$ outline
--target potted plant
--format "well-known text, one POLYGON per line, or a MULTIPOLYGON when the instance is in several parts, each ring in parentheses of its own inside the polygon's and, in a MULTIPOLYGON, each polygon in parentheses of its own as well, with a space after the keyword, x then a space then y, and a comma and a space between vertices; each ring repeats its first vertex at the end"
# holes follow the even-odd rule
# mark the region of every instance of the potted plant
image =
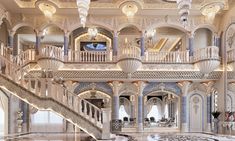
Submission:
POLYGON ((213 123, 214 121, 214 132, 218 134, 219 122, 218 116, 219 117, 221 113, 222 112, 216 111, 215 111, 211 113, 214 118, 213 123))
POLYGON ((217 119, 218 119, 219 115, 220 117, 221 112, 217 111, 215 111, 211 113, 214 118, 217 119))

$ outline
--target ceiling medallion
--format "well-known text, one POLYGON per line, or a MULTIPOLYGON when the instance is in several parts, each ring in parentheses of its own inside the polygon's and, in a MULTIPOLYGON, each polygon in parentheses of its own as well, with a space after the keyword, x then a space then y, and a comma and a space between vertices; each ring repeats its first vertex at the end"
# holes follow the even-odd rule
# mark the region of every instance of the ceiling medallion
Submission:
POLYGON ((83 27, 85 27, 86 21, 86 20, 88 13, 90 2, 90 0, 75 0, 77 1, 77 5, 80 19, 80 22, 83 27))
POLYGON ((43 13, 46 17, 51 18, 56 12, 56 6, 52 3, 48 1, 45 1, 41 0, 36 2, 36 7, 38 7, 38 8, 42 13, 43 11, 43 13))
POLYGON ((208 22, 213 23, 215 17, 218 12, 219 12, 222 8, 223 10, 224 4, 223 2, 211 2, 213 3, 209 3, 203 6, 202 7, 200 10, 202 14, 203 15, 207 17, 208 22))
POLYGON ((130 2, 126 2, 122 4, 121 8, 122 12, 126 15, 129 20, 132 19, 137 12, 138 10, 138 8, 135 2, 131 1, 130 2))
POLYGON ((180 19, 180 21, 185 27, 188 23, 188 18, 190 11, 189 11, 191 8, 192 4, 192 0, 177 0, 177 3, 179 11, 180 19))

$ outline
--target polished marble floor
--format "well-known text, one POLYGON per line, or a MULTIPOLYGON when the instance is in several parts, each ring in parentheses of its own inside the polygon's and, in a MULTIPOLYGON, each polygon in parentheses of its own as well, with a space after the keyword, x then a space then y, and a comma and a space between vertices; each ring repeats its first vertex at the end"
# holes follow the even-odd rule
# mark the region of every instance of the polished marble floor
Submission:
MULTIPOLYGON (((235 136, 215 135, 208 134, 190 133, 129 133, 126 135, 122 134, 118 135, 117 136, 115 141, 235 141, 235 136)), ((84 133, 73 134, 75 133, 67 134, 54 133, 46 134, 42 134, 36 133, 38 134, 32 134, 17 136, 8 137, 4 139, 0 137, 0 141, 94 141, 94 139, 93 139, 86 134, 84 133)))

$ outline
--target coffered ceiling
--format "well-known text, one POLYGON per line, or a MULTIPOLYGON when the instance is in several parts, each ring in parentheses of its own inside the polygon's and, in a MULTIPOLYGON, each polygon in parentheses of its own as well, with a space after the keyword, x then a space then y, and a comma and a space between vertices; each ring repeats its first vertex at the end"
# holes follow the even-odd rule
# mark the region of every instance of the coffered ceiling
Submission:
MULTIPOLYGON (((77 9, 76 0, 0 0, 0 3, 4 5, 8 10, 14 13, 31 14, 39 14, 40 12, 36 7, 36 2, 39 1, 49 1, 54 4, 57 9, 56 15, 57 14, 78 14, 77 9)), ((144 15, 176 15, 178 14, 176 0, 133 0, 138 6, 140 10, 139 10, 137 14, 144 15)), ((130 0, 91 0, 89 14, 115 15, 122 14, 120 7, 124 2, 128 1, 130 0)), ((200 11, 201 6, 205 4, 207 2, 212 0, 192 0, 192 7, 191 11, 190 11, 192 15, 197 15, 201 14, 200 11)), ((229 9, 228 4, 235 0, 217 0, 220 1, 224 1, 225 5, 224 10, 225 10, 229 9)))

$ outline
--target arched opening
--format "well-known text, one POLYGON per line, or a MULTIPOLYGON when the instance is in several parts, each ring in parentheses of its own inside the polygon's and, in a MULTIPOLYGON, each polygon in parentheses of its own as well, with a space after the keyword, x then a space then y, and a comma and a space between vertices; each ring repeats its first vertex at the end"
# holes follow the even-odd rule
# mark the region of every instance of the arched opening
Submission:
POLYGON ((35 47, 36 37, 35 32, 33 28, 28 26, 22 26, 18 28, 15 32, 13 40, 14 41, 13 48, 13 55, 16 55, 27 50, 33 50, 34 52, 35 47))
POLYGON ((170 27, 157 27, 159 28, 150 29, 147 31, 146 32, 146 47, 148 51, 157 52, 164 52, 181 51, 185 51, 187 46, 186 45, 186 40, 187 36, 186 33, 178 29, 170 27))
POLYGON ((171 92, 165 91, 157 91, 147 94, 144 98, 144 104, 145 102, 144 111, 144 115, 145 119, 144 120, 145 128, 151 127, 160 128, 162 127, 167 128, 177 128, 179 124, 180 120, 179 119, 179 113, 180 101, 179 96, 171 92))
POLYGON ((110 59, 110 57, 112 50, 112 33, 109 31, 103 28, 99 27, 94 27, 90 26, 92 27, 80 28, 79 28, 73 31, 72 34, 72 38, 71 38, 73 49, 71 53, 71 58, 76 61, 87 61, 91 62, 96 61, 105 61, 108 59, 110 59))
POLYGON ((128 98, 122 97, 120 97, 119 112, 119 119, 123 120, 121 121, 125 121, 125 120, 130 118, 131 116, 131 103, 128 98))
POLYGON ((5 135, 9 134, 8 133, 8 101, 9 103, 8 98, 0 89, 0 136, 5 135))
POLYGON ((125 44, 128 43, 132 44, 136 46, 140 47, 140 41, 141 33, 137 27, 133 25, 131 25, 126 27, 125 27, 120 30, 120 33, 118 37, 119 42, 119 46, 122 47, 123 45, 123 48, 125 44))
POLYGON ((212 31, 206 28, 200 28, 195 31, 194 39, 194 43, 197 43, 197 47, 196 45, 194 49, 195 50, 202 48, 205 48, 209 46, 212 46, 213 44, 213 35, 212 31))

